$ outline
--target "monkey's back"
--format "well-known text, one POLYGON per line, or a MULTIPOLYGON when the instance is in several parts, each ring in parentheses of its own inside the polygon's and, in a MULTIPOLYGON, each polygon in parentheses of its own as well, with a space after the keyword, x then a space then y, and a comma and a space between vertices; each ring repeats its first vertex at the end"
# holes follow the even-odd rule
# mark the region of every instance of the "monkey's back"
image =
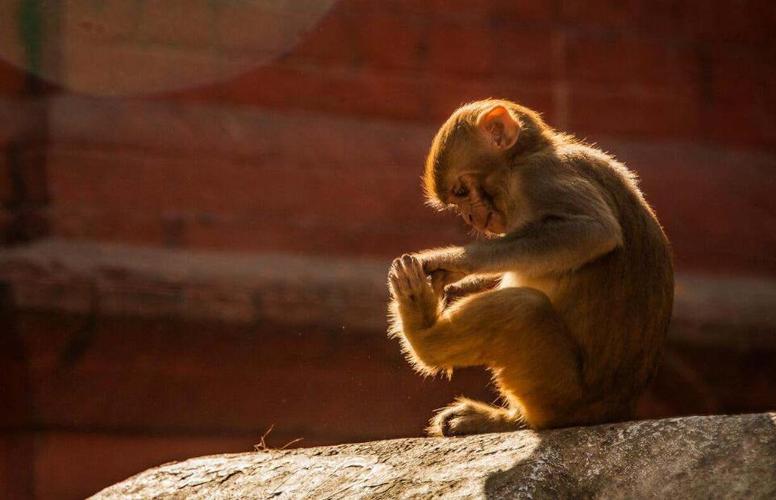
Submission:
POLYGON ((584 378, 592 400, 630 407, 652 378, 661 354, 671 315, 674 289, 673 269, 668 241, 655 215, 636 185, 635 176, 621 164, 598 150, 580 145, 572 157, 578 171, 598 188, 620 223, 623 244, 606 255, 558 279, 552 300, 568 325, 576 325, 571 330, 581 349, 584 378))

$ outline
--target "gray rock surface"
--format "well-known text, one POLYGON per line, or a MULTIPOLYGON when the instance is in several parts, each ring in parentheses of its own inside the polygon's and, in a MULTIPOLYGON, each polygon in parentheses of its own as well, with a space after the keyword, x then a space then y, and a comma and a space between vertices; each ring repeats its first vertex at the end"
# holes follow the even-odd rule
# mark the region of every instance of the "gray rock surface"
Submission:
POLYGON ((750 415, 697 417, 634 422, 539 432, 527 431, 456 438, 418 438, 282 451, 274 450, 195 458, 150 469, 98 493, 92 498, 332 498, 747 498, 776 498, 776 413, 750 415))

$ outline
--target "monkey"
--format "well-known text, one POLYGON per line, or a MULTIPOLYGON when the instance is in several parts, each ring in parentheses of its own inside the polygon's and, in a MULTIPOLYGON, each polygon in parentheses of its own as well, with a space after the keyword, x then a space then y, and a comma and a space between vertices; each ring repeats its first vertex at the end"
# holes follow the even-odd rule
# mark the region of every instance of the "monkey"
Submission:
POLYGON ((434 209, 455 211, 482 237, 469 244, 405 254, 393 261, 389 270, 389 335, 398 338, 409 361, 420 374, 451 373, 455 367, 484 366, 490 371, 502 402, 498 406, 461 397, 432 417, 427 432, 443 436, 589 425, 633 419, 637 400, 655 374, 667 333, 673 305, 674 281, 670 244, 654 212, 639 190, 637 176, 611 155, 546 124, 539 113, 509 100, 487 99, 463 105, 450 116, 435 135, 425 165, 422 182, 427 202, 434 209))

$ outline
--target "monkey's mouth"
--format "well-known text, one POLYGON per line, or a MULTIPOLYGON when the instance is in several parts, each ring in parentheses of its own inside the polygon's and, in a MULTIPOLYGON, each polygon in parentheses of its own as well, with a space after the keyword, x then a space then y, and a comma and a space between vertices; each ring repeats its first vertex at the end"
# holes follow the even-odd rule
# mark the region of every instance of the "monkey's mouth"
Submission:
POLYGON ((481 231, 489 236, 497 236, 503 234, 506 230, 504 223, 504 219, 500 212, 496 211, 490 211, 486 219, 484 227, 481 231))
POLYGON ((489 227, 492 221, 493 213, 492 211, 488 211, 488 212, 483 223, 479 223, 475 218, 471 218, 470 222, 471 226, 479 232, 486 234, 490 232, 489 227))
POLYGON ((484 224, 483 227, 484 230, 488 230, 493 214, 493 212, 491 211, 489 211, 484 224))

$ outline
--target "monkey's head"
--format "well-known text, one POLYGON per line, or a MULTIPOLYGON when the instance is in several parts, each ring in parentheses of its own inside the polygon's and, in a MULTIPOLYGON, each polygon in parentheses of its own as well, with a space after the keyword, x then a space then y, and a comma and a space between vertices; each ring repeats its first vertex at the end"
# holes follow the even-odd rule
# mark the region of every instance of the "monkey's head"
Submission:
POLYGON ((507 178, 517 156, 531 153, 552 142, 550 130, 536 113, 511 101, 488 99, 464 105, 455 111, 436 134, 426 161, 423 182, 428 205, 441 210, 452 209, 459 213, 468 224, 483 233, 492 235, 507 232, 514 208, 514 196, 509 196, 507 178))

